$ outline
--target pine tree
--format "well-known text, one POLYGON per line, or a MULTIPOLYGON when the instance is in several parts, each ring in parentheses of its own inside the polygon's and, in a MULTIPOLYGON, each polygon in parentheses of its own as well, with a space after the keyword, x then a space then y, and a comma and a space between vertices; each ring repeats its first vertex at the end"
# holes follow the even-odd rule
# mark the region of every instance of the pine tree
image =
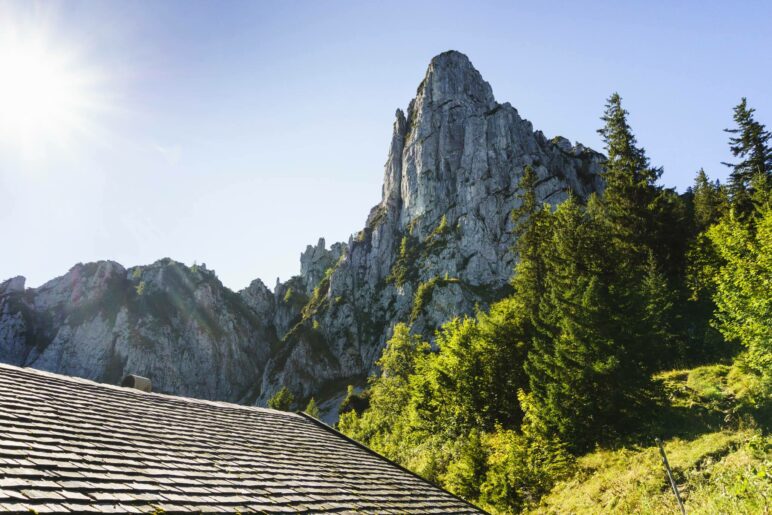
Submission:
POLYGON ((715 223, 728 211, 728 197, 724 188, 718 180, 711 182, 702 167, 697 174, 692 191, 692 199, 694 214, 695 229, 699 233, 715 223))
POLYGON ((730 354, 734 349, 726 344, 718 331, 710 325, 710 321, 716 308, 713 298, 715 294, 715 277, 724 262, 709 236, 707 230, 721 221, 730 212, 728 189, 718 181, 710 181, 704 170, 700 169, 691 190, 693 213, 691 226, 692 234, 686 254, 687 268, 684 282, 688 298, 680 300, 683 310, 684 331, 687 337, 679 357, 679 365, 684 366, 716 360, 730 354))
POLYGON ((661 174, 661 168, 652 168, 643 148, 637 146, 637 141, 627 121, 628 112, 622 108, 621 99, 618 93, 613 93, 607 102, 603 118, 605 126, 597 131, 603 139, 607 156, 602 175, 605 184, 602 200, 613 235, 618 239, 634 246, 651 244, 651 218, 650 207, 658 192, 655 184, 661 174))
POLYGON ((733 119, 736 124, 736 128, 724 130, 732 135, 729 140, 730 149, 733 156, 742 160, 737 163, 723 163, 732 169, 729 182, 735 209, 742 215, 749 214, 751 208, 749 191, 754 176, 759 175, 763 177, 767 187, 772 179, 772 150, 768 143, 772 136, 766 129, 764 125, 755 120, 754 115, 755 109, 748 107, 747 100, 744 96, 741 101, 734 109, 733 119))
POLYGON ((518 262, 511 283, 524 305, 530 319, 534 320, 538 310, 538 306, 544 289, 543 284, 544 269, 543 250, 545 243, 545 236, 549 231, 548 225, 551 219, 550 205, 540 205, 537 200, 536 188, 537 182, 537 177, 532 167, 527 165, 520 180, 518 197, 521 203, 513 212, 514 232, 517 237, 514 249, 518 257, 518 262))
POLYGON ((638 147, 619 96, 615 94, 609 99, 604 117, 605 127, 599 131, 604 138, 608 155, 603 174, 606 187, 601 197, 591 197, 585 207, 572 198, 559 206, 548 225, 548 242, 541 248, 544 265, 544 293, 539 304, 533 347, 526 364, 535 419, 548 434, 556 434, 575 451, 586 450, 599 441, 609 441, 628 430, 641 416, 651 373, 665 362, 680 345, 678 329, 677 294, 671 287, 685 272, 686 232, 679 234, 688 218, 685 204, 674 192, 657 187, 656 183, 661 171, 651 167, 643 149, 638 147))
MULTIPOLYGON (((601 197, 590 206, 594 214, 606 227, 611 239, 615 264, 613 285, 615 289, 626 292, 641 302, 637 305, 630 304, 633 310, 647 305, 649 301, 639 299, 647 294, 642 280, 650 270, 653 255, 653 265, 663 276, 666 288, 675 290, 674 301, 662 315, 663 322, 667 322, 668 331, 679 335, 667 341, 674 347, 683 346, 686 331, 679 311, 688 295, 685 284, 687 266, 686 255, 690 236, 688 207, 685 201, 673 189, 665 189, 656 184, 663 170, 651 166, 644 149, 640 147, 627 121, 628 112, 622 108, 620 96, 615 93, 609 98, 603 118, 605 126, 598 131, 603 136, 608 159, 604 166, 603 175, 606 187, 601 197)), ((675 351, 659 345, 662 341, 656 334, 656 329, 651 327, 649 337, 657 342, 657 352, 675 351)), ((626 312, 633 322, 640 320, 640 313, 626 312)), ((662 362, 654 353, 648 352, 649 360, 662 362)), ((647 333, 646 328, 641 328, 638 334, 642 337, 647 333)))

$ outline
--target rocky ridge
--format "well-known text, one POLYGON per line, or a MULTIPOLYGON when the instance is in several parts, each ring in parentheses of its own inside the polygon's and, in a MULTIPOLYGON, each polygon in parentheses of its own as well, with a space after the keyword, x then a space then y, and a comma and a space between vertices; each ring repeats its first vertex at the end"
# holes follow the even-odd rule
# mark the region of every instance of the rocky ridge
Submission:
POLYGON ((35 289, 24 289, 24 278, 14 278, 0 284, 0 361, 115 383, 127 372, 151 376, 158 390, 197 397, 263 404, 280 386, 288 386, 300 400, 315 395, 332 419, 346 384, 364 384, 396 322, 411 322, 414 330, 429 335, 443 322, 506 295, 514 262, 511 211, 518 206, 518 183, 526 165, 531 165, 539 178, 537 193, 542 202, 558 203, 572 193, 583 198, 601 188, 599 173, 603 155, 560 137, 548 139, 508 103, 497 103, 490 88, 465 55, 451 50, 434 58, 406 111, 397 110, 385 171, 381 202, 372 209, 364 228, 344 243, 335 243, 327 250, 324 238, 301 253, 301 274, 275 286, 272 293, 258 278, 238 294, 226 289, 205 265, 191 267, 166 259, 147 266, 126 269, 112 261, 77 265, 64 275, 35 289))

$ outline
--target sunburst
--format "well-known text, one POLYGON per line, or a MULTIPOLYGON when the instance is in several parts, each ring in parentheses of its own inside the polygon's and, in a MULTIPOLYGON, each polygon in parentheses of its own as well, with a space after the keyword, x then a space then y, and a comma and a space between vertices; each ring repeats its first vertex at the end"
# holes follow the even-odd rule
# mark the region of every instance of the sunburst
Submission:
POLYGON ((54 43, 49 35, 42 29, 31 29, 6 25, 0 38, 0 146, 18 152, 24 159, 41 159, 53 148, 71 150, 78 138, 91 130, 95 114, 99 107, 98 75, 78 61, 76 53, 59 42, 54 43))

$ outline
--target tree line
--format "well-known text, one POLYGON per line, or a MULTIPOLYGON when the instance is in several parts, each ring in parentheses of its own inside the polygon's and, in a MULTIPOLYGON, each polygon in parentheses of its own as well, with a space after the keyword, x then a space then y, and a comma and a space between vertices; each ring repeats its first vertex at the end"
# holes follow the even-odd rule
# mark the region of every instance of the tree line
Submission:
POLYGON ((517 511, 532 505, 569 471, 576 457, 597 447, 649 439, 660 434, 653 415, 658 410, 652 375, 659 371, 719 362, 732 363, 750 377, 752 404, 768 405, 772 389, 772 158, 770 135, 744 97, 734 110, 735 127, 728 129, 730 150, 735 159, 726 185, 712 180, 700 169, 693 187, 683 194, 659 184, 662 169, 654 166, 636 140, 618 94, 613 94, 606 103, 601 133, 607 158, 603 165, 604 190, 584 200, 573 196, 555 207, 536 201, 537 176, 526 166, 520 181, 520 206, 514 213, 518 260, 511 281, 514 293, 473 316, 452 319, 440 328, 431 344, 398 323, 378 363, 380 373, 361 394, 351 392, 342 406, 338 429, 429 479, 490 510, 517 511))

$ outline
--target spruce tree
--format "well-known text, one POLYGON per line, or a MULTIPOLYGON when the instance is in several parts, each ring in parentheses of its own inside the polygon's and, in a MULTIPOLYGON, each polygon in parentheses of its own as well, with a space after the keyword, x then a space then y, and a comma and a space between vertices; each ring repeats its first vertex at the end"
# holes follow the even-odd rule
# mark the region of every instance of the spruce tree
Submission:
POLYGON ((724 131, 732 135, 729 140, 730 150, 734 157, 741 159, 738 163, 723 163, 732 168, 729 181, 733 202, 737 211, 741 214, 749 214, 751 208, 750 203, 750 193, 751 183, 756 175, 762 176, 768 185, 772 177, 772 150, 768 143, 772 136, 766 129, 764 125, 755 120, 754 115, 755 109, 748 107, 747 100, 744 96, 734 110, 733 117, 736 127, 724 131))
POLYGON ((697 174, 692 190, 692 200, 694 212, 694 220, 695 228, 698 233, 706 229, 718 221, 728 211, 728 198, 725 190, 718 180, 711 182, 702 167, 697 174))
POLYGON ((640 339, 627 334, 636 335, 639 324, 631 322, 633 296, 624 288, 616 288, 613 283, 615 262, 609 236, 604 225, 587 213, 575 199, 570 199, 558 207, 554 215, 553 229, 546 253, 545 295, 539 312, 539 325, 526 366, 535 416, 548 435, 555 434, 574 451, 578 452, 588 449, 597 441, 609 441, 630 419, 627 410, 647 371, 639 362, 640 339))
POLYGON ((685 330, 687 337, 683 351, 679 357, 679 365, 684 366, 712 361, 728 355, 732 352, 733 348, 727 345, 722 337, 710 322, 716 307, 713 298, 715 294, 715 277, 723 263, 723 259, 708 235, 708 229, 721 221, 729 212, 729 196, 726 187, 717 180, 712 182, 701 168, 691 189, 693 210, 692 223, 692 233, 686 255, 687 263, 687 271, 684 282, 688 297, 681 300, 685 330))
POLYGON ((512 213, 514 232, 517 237, 514 249, 518 258, 518 262, 511 283, 516 292, 516 296, 522 300, 526 311, 532 322, 536 317, 540 300, 544 290, 543 281, 544 271, 543 248, 545 244, 545 237, 549 231, 548 225, 551 219, 549 205, 542 205, 538 202, 536 193, 537 177, 532 167, 527 165, 520 180, 518 197, 521 203, 512 213))
POLYGON ((544 293, 539 304, 533 347, 526 365, 535 417, 548 433, 555 433, 575 451, 583 451, 600 441, 608 441, 629 430, 642 415, 651 373, 668 361, 679 345, 676 306, 679 295, 671 289, 685 267, 683 256, 687 238, 674 230, 685 225, 687 218, 685 205, 674 192, 657 187, 656 183, 661 171, 651 167, 643 149, 638 147, 619 96, 615 94, 609 99, 604 117, 605 127, 599 131, 604 138, 608 155, 603 174, 605 189, 601 197, 591 197, 585 207, 573 198, 558 206, 549 225, 548 242, 542 248, 544 264, 544 293), (675 242, 673 232, 685 241, 675 242))
POLYGON ((661 169, 651 167, 644 149, 637 146, 637 141, 627 121, 628 112, 622 108, 620 95, 614 92, 608 100, 603 117, 604 127, 597 131, 602 136, 607 156, 603 169, 604 190, 602 200, 612 234, 618 240, 635 247, 651 244, 651 218, 650 207, 658 191, 654 185, 661 174, 661 169))

